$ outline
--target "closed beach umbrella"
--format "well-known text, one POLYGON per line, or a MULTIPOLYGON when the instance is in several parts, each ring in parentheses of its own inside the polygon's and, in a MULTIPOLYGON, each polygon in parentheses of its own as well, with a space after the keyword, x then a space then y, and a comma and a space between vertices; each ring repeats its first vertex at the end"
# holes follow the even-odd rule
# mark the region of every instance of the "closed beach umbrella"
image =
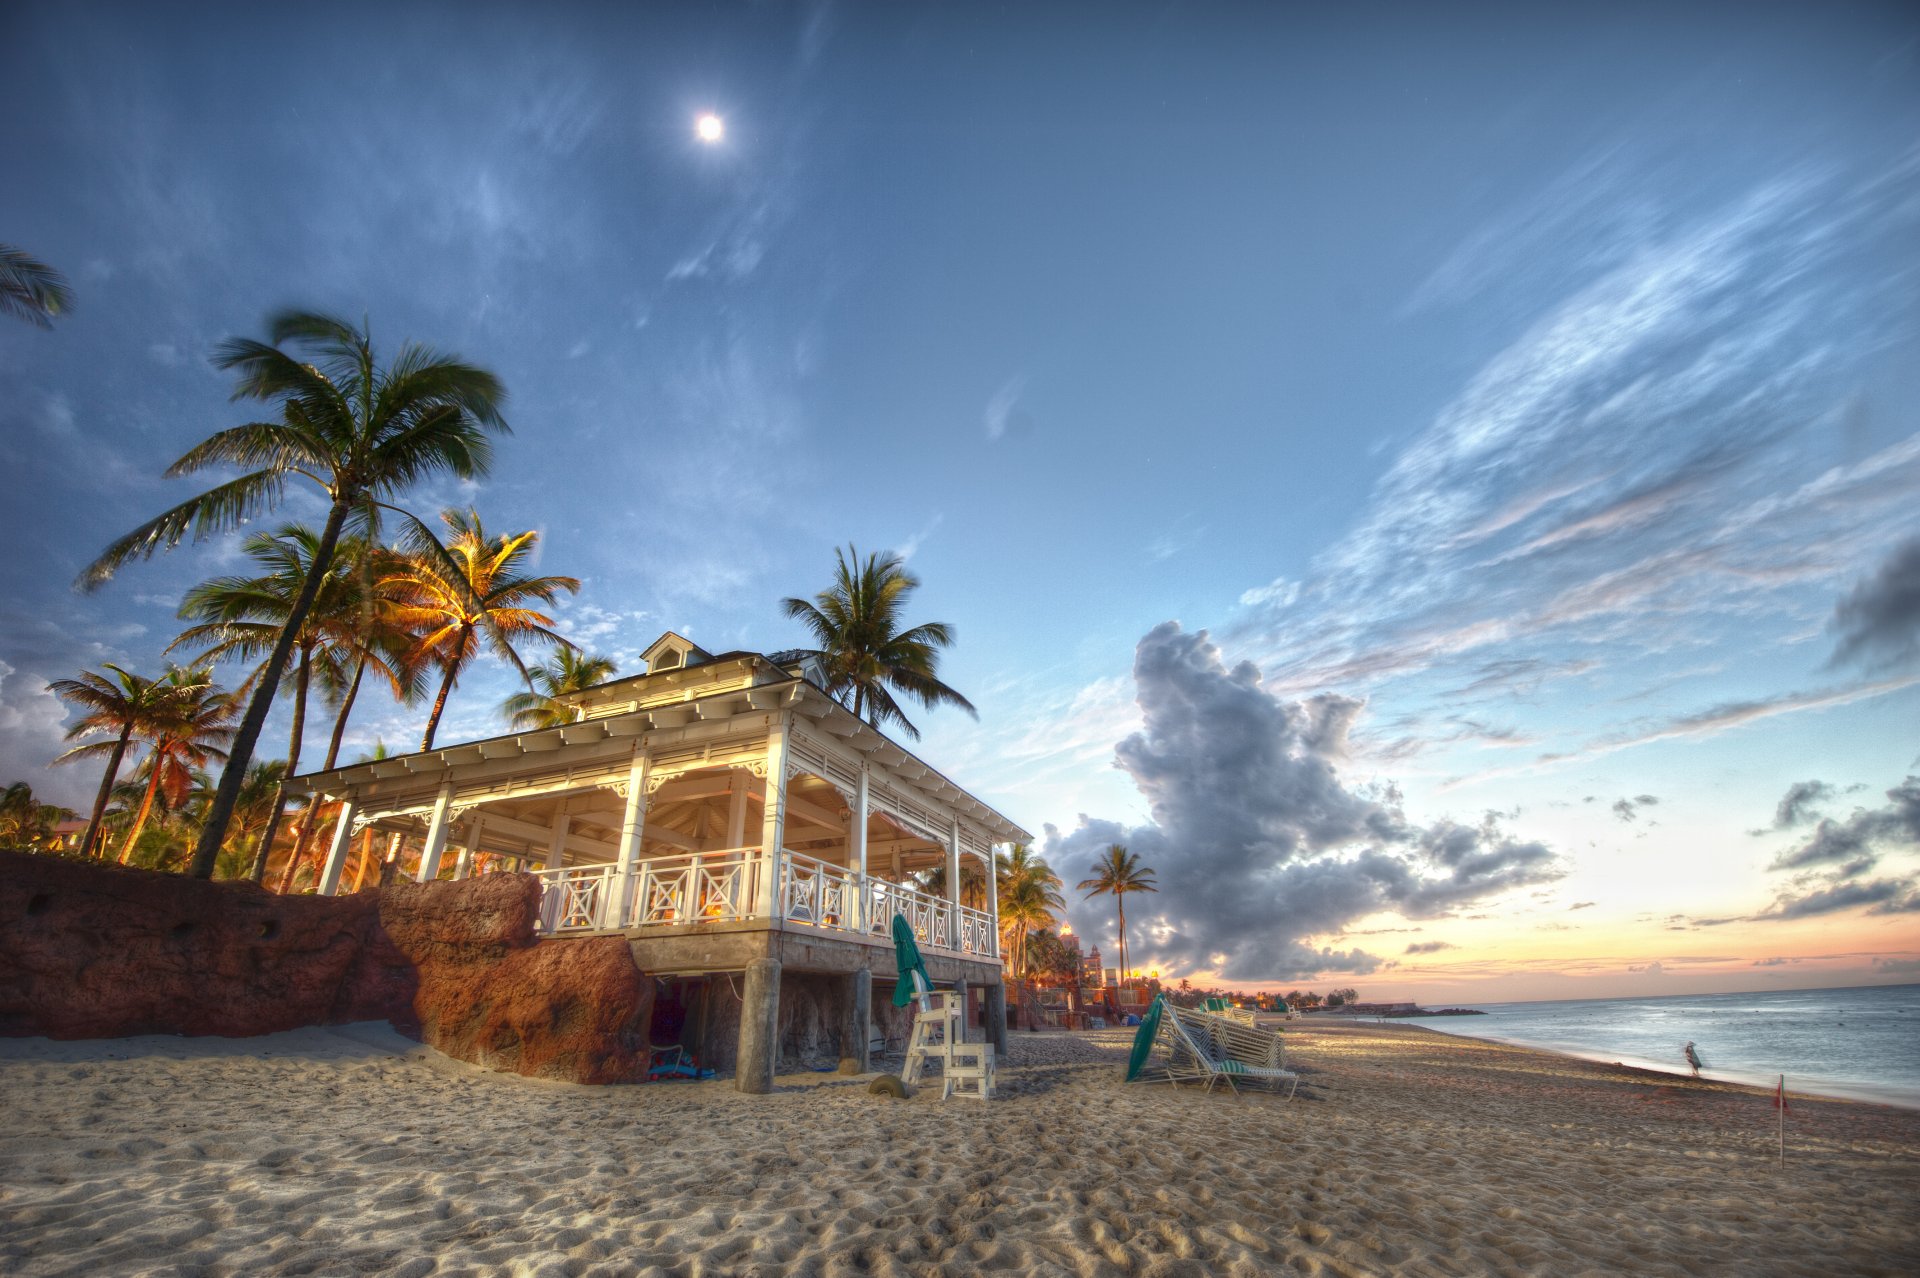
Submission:
POLYGON ((896 913, 891 926, 896 955, 898 978, 892 1002, 895 1007, 907 1007, 919 992, 931 989, 931 983, 910 926, 902 914, 896 913), (919 982, 917 990, 915 984, 916 976, 919 982))
POLYGON ((1129 1058, 1125 1080, 1131 1082, 1139 1075, 1152 1051, 1162 1013, 1163 996, 1156 996, 1141 1019, 1129 1058))

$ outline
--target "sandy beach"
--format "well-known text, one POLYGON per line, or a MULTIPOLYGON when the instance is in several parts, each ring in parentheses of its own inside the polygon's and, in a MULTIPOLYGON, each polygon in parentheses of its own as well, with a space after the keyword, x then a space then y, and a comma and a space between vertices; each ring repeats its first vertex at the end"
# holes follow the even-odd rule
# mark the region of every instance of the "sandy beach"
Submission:
POLYGON ((534 1082, 453 1063, 376 1025, 304 1030, 258 1039, 0 1040, 0 1273, 24 1276, 124 1274, 963 1275, 984 1272, 1091 1275, 1424 1274, 1900 1274, 1920 1271, 1920 1113, 1795 1097, 1784 1171, 1774 1163, 1773 1113, 1764 1095, 1392 1025, 1342 1024, 1290 1028, 1288 1053, 1305 1078, 1296 1102, 1119 1082, 1127 1034, 1017 1035, 996 1102, 882 1099, 836 1074, 783 1077, 773 1096, 742 1097, 723 1082, 592 1088, 534 1082))

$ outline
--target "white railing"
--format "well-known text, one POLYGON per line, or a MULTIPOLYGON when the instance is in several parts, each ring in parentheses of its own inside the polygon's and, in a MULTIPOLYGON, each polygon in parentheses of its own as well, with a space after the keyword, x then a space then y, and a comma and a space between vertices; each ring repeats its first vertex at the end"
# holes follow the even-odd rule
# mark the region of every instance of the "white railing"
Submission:
POLYGON ((614 886, 618 879, 616 866, 608 864, 549 869, 533 872, 543 882, 539 914, 541 931, 548 933, 567 930, 598 929, 615 925, 611 916, 618 910, 613 901, 614 886))
POLYGON ((993 917, 986 912, 963 906, 959 908, 960 922, 960 942, 957 948, 963 953, 997 956, 998 930, 993 917))
POLYGON ((904 915, 919 945, 991 959, 998 957, 998 932, 991 915, 898 883, 867 876, 786 849, 776 861, 753 847, 650 858, 636 864, 631 892, 625 894, 617 865, 603 864, 536 871, 543 887, 539 915, 542 933, 663 926, 773 918, 786 922, 889 939, 894 914, 904 915))
POLYGON ((868 934, 890 938, 893 917, 897 913, 905 918, 918 944, 949 950, 956 949, 952 914, 953 906, 950 901, 892 882, 870 878, 867 884, 865 916, 868 934))
POLYGON ((629 924, 637 926, 737 920, 754 916, 758 880, 765 866, 758 848, 739 848, 651 859, 639 862, 629 924))
POLYGON ((831 865, 789 850, 785 852, 779 878, 780 885, 781 917, 788 921, 847 930, 855 929, 854 908, 860 901, 858 876, 848 869, 831 865))

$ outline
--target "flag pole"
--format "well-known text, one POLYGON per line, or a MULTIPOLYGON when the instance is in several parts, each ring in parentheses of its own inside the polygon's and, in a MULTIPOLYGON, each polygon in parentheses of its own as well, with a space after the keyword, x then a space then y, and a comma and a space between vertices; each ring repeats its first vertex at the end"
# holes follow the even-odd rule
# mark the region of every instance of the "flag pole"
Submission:
POLYGON ((1780 1167, 1784 1168, 1784 1124, 1786 1109, 1784 1089, 1784 1074, 1779 1076, 1777 1100, 1779 1110, 1778 1127, 1778 1162, 1780 1167))

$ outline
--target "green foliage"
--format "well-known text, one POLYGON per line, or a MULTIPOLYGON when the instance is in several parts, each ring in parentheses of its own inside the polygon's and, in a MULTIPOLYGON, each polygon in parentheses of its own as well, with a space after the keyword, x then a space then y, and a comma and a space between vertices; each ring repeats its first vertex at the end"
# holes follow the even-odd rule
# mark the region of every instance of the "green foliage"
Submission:
POLYGON ((395 618, 414 635, 413 660, 433 664, 441 673, 441 685, 428 720, 421 749, 430 749, 450 691, 484 642, 495 655, 512 664, 530 684, 533 677, 517 652, 516 644, 530 640, 568 648, 568 642, 552 630, 553 619, 528 605, 553 603, 561 592, 578 592, 580 582, 572 577, 523 575, 540 540, 536 530, 500 536, 487 535, 476 511, 449 508, 440 516, 451 537, 443 544, 429 532, 380 584, 393 595, 395 618))
POLYGON ((482 477, 492 465, 491 435, 509 430, 500 412, 506 390, 492 373, 409 342, 383 369, 376 360, 370 332, 329 316, 290 310, 272 317, 268 342, 233 338, 218 349, 214 363, 236 375, 235 399, 268 403, 278 416, 220 430, 188 450, 167 472, 170 477, 233 468, 243 472, 164 512, 113 542, 80 576, 81 589, 95 589, 126 563, 178 545, 189 534, 198 539, 230 531, 278 506, 290 479, 311 481, 328 497, 328 515, 299 594, 264 663, 189 868, 198 878, 211 876, 254 747, 294 644, 348 522, 371 543, 379 543, 382 514, 392 513, 436 543, 420 520, 393 504, 395 498, 422 481, 443 476, 466 480, 482 477))
POLYGON ((21 249, 0 243, 0 312, 25 320, 42 328, 51 328, 51 320, 72 310, 74 298, 66 279, 59 271, 33 258, 21 249))
POLYGON ((1118 966, 1122 981, 1127 979, 1130 971, 1124 907, 1125 895, 1143 892, 1158 892, 1154 870, 1143 865, 1137 855, 1130 852, 1123 845, 1115 844, 1109 846, 1102 860, 1095 862, 1093 875, 1077 884, 1078 889, 1091 896, 1110 895, 1114 898, 1118 917, 1118 966))
POLYGON ((561 647, 528 671, 529 690, 511 695, 502 703, 501 712, 515 730, 536 730, 559 726, 576 721, 580 714, 579 708, 559 700, 565 695, 580 692, 612 678, 617 670, 615 661, 603 655, 590 655, 570 647, 561 647))
POLYGON ((895 725, 916 740, 920 733, 905 715, 893 693, 899 693, 930 709, 946 703, 976 715, 971 702, 937 678, 939 652, 953 644, 956 632, 949 624, 934 622, 903 628, 901 617, 908 597, 920 584, 896 555, 868 555, 863 562, 851 544, 844 553, 837 549, 834 582, 810 601, 791 597, 781 601, 786 616, 802 621, 812 634, 826 674, 827 690, 873 727, 895 725))

